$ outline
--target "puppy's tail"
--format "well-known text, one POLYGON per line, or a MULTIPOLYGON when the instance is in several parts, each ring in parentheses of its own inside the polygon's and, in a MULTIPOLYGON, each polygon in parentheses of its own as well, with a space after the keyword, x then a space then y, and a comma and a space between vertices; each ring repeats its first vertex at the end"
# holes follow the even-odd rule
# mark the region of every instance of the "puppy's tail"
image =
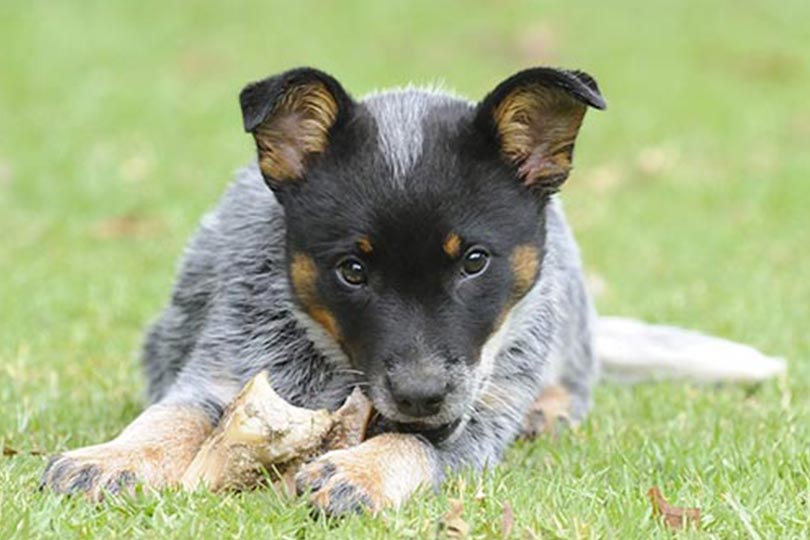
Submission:
POLYGON ((692 331, 669 326, 655 325, 620 317, 599 317, 596 328, 595 343, 596 353, 602 363, 603 371, 607 378, 628 382, 650 379, 683 378, 705 382, 755 382, 778 376, 787 370, 784 359, 767 356, 752 347, 692 331))

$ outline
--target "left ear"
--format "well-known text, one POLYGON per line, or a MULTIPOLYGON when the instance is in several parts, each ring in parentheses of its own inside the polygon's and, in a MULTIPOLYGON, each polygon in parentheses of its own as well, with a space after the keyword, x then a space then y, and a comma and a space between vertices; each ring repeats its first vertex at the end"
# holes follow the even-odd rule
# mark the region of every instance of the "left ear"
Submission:
POLYGON ((574 143, 588 106, 605 110, 606 105, 595 80, 584 72, 544 68, 532 68, 518 73, 502 82, 478 104, 475 119, 476 128, 498 146, 500 157, 516 168, 516 172, 526 186, 547 193, 556 191, 568 176, 572 163, 574 143))
POLYGON ((239 93, 245 130, 253 134, 258 152, 258 164, 266 182, 271 189, 280 190, 305 176, 306 170, 313 157, 326 151, 330 143, 331 135, 350 117, 354 102, 335 79, 324 72, 311 68, 297 68, 248 85, 239 93))

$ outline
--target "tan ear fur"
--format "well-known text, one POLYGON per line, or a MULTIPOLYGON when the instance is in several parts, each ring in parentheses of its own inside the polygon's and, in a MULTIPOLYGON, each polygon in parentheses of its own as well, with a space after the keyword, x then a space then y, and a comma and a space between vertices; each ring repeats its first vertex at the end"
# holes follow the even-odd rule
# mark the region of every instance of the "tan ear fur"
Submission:
POLYGON ((271 113, 254 131, 258 149, 260 169, 265 176, 279 181, 294 180, 302 177, 306 159, 313 154, 322 153, 327 147, 329 130, 334 125, 338 112, 338 106, 335 99, 323 83, 315 81, 292 87, 280 99, 271 113))
POLYGON ((507 160, 517 165, 519 174, 527 186, 542 185, 556 185, 566 178, 571 168, 574 143, 586 110, 586 105, 561 91, 539 85, 529 85, 516 88, 495 107, 493 114, 501 145, 501 152, 507 160))

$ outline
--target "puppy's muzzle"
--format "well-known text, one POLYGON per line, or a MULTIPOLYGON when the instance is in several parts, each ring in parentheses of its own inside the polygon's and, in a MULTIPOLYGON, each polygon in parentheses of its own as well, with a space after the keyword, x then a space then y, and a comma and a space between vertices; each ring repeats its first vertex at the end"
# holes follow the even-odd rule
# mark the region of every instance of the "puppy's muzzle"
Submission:
POLYGON ((399 412, 412 418, 422 418, 437 415, 441 410, 447 396, 453 389, 452 383, 443 376, 423 376, 409 371, 405 373, 389 374, 386 378, 386 384, 393 400, 399 412))

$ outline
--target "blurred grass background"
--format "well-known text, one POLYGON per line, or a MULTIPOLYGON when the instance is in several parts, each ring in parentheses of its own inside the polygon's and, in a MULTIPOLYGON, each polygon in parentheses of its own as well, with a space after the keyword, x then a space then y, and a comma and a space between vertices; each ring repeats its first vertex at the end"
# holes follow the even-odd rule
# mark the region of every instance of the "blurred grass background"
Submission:
POLYGON ((810 151, 810 4, 804 0, 549 2, 472 0, 465 2, 289 2, 5 1, 0 6, 0 437, 9 454, 0 461, 0 537, 145 538, 256 536, 294 538, 433 537, 449 496, 463 498, 474 538, 498 537, 504 501, 515 507, 514 538, 666 538, 670 536, 651 515, 645 492, 656 483, 672 501, 704 509, 703 538, 807 538, 810 534, 810 376, 807 322, 810 318, 810 151), (582 68, 597 77, 610 106, 606 113, 589 113, 577 149, 576 169, 563 194, 598 294, 599 310, 688 326, 746 342, 790 360, 789 377, 755 388, 702 388, 679 382, 599 388, 594 415, 579 432, 516 447, 503 465, 480 480, 453 480, 438 497, 423 495, 398 514, 349 519, 337 527, 308 519, 306 507, 265 492, 231 496, 165 494, 92 506, 34 491, 45 460, 26 451, 56 451, 109 439, 139 412, 142 386, 136 359, 142 328, 166 300, 179 252, 202 212, 214 203, 235 169, 253 157, 252 141, 242 131, 236 96, 244 83, 296 65, 315 65, 333 74, 356 96, 391 85, 437 82, 476 99, 512 72, 537 63, 582 68))

